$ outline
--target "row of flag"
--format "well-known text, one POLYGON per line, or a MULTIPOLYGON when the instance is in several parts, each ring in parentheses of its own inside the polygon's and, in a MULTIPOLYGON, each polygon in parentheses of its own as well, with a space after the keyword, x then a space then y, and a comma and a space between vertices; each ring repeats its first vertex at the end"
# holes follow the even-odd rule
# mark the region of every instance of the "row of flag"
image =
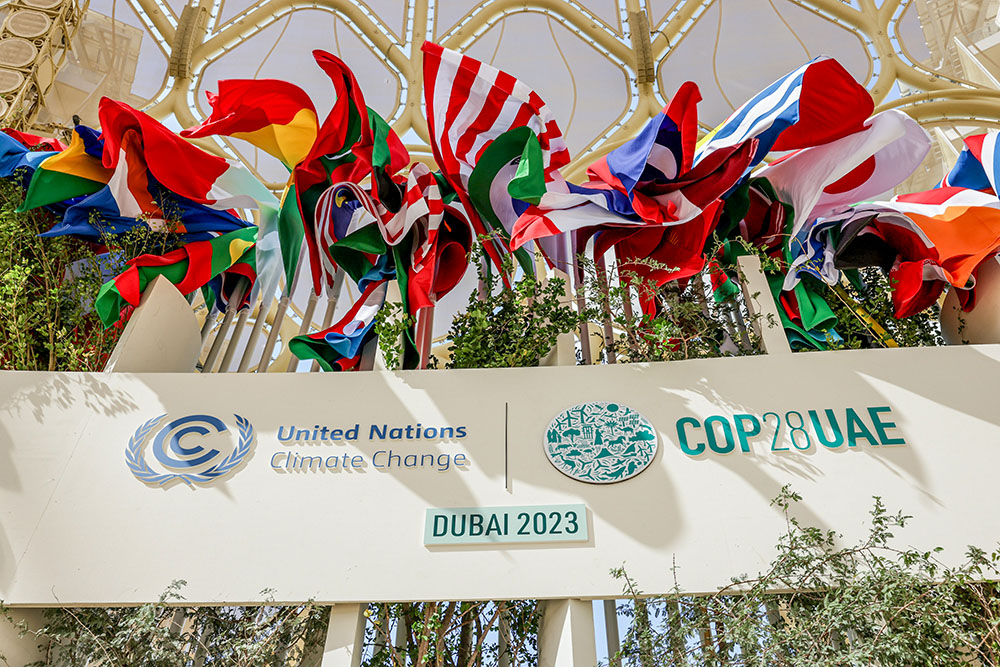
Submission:
MULTIPOLYGON (((312 289, 316 295, 339 288, 338 274, 348 277, 362 296, 331 328, 291 340, 291 352, 333 371, 356 368, 392 279, 397 281, 404 307, 415 318, 455 287, 465 273, 475 237, 486 238, 483 251, 500 271, 511 254, 525 272, 534 273, 533 252, 580 281, 579 254, 601 260, 612 251, 619 268, 659 285, 688 280, 709 266, 717 299, 732 291, 734 259, 750 245, 781 261, 786 270, 768 277, 792 346, 822 349, 837 337, 835 315, 821 294, 822 285, 836 286, 855 269, 877 265, 889 273, 896 317, 907 317, 932 305, 949 284, 973 308, 976 269, 1000 250, 997 132, 969 138, 955 166, 935 189, 878 201, 915 171, 930 151, 930 138, 916 122, 894 109, 875 114, 872 97, 836 60, 821 56, 785 75, 740 106, 723 123, 699 139, 698 86, 688 81, 636 136, 590 164, 584 183, 569 183, 559 171, 571 162, 568 147, 553 112, 533 89, 506 72, 436 44, 423 45, 424 99, 435 170, 414 161, 393 129, 366 104, 361 86, 345 62, 326 52, 314 51, 314 62, 330 79, 336 103, 324 120, 302 88, 277 80, 226 80, 208 97, 211 113, 203 123, 176 134, 148 115, 109 99, 100 101, 100 131, 76 124, 69 145, 9 131, 0 136, 0 177, 15 179, 26 189, 22 209, 46 208, 56 217, 48 236, 70 235, 95 244, 140 225, 174 235, 180 247, 163 255, 139 257, 101 290, 96 309, 106 323, 114 322, 154 275, 166 275, 184 294, 206 287, 219 305, 226 303, 237 279, 249 282, 242 306, 275 294, 282 276, 288 291, 307 255, 312 289), (248 171, 186 141, 218 135, 242 139, 280 160, 290 175, 279 200, 248 171)), ((641 289, 643 313, 655 316, 657 304, 641 289)), ((416 334, 411 328, 406 342, 416 350, 416 334)))

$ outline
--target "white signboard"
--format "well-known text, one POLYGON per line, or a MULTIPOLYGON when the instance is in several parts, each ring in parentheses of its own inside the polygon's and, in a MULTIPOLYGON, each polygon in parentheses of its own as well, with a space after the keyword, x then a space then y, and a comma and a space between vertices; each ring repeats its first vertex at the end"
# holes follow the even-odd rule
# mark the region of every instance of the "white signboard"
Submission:
POLYGON ((995 476, 1000 464, 1000 346, 838 352, 622 366, 465 371, 320 374, 93 374, 0 372, 0 599, 15 605, 138 603, 155 600, 172 580, 187 580, 183 594, 191 604, 262 602, 265 588, 281 603, 313 599, 325 603, 405 600, 616 597, 622 586, 608 571, 623 564, 646 592, 667 592, 677 583, 687 592, 712 592, 737 574, 765 569, 785 523, 770 501, 786 483, 805 498, 796 510, 803 522, 844 532, 848 541, 863 534, 873 495, 915 517, 900 540, 919 547, 944 546, 946 558, 958 561, 969 543, 991 548, 1000 534, 995 476))

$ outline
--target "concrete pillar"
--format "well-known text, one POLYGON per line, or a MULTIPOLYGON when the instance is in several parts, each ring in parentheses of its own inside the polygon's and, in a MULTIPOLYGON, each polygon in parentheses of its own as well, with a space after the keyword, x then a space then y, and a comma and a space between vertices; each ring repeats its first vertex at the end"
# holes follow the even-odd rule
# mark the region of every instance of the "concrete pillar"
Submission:
POLYGON ((322 667, 360 667, 364 645, 364 639, 366 618, 364 614, 367 605, 357 604, 338 604, 331 607, 329 626, 323 654, 322 667))
POLYGON ((200 327, 190 305, 173 284, 163 276, 157 276, 145 289, 140 302, 125 328, 105 367, 105 372, 190 372, 194 371, 201 347, 200 327))
POLYGON ((590 600, 562 599, 560 600, 545 600, 539 605, 541 616, 538 635, 539 667, 593 667, 597 662, 594 623, 593 604, 590 600))
POLYGON ((764 353, 779 354, 792 352, 785 334, 777 306, 771 293, 766 277, 763 273, 759 257, 751 255, 738 258, 737 265, 743 288, 744 299, 751 316, 760 315, 753 320, 753 325, 760 338, 764 353))

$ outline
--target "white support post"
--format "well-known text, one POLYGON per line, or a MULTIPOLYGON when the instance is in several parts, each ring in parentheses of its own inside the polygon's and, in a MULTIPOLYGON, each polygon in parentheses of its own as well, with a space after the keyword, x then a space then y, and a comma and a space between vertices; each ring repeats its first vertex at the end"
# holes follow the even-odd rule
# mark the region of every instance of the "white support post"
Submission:
POLYGON ((603 600, 603 605, 605 620, 606 643, 608 652, 609 665, 612 667, 617 667, 621 664, 615 657, 621 648, 620 639, 620 634, 617 615, 617 602, 615 599, 603 600))
POLYGON ((759 257, 751 255, 738 258, 737 265, 743 289, 744 299, 753 321, 753 325, 760 339, 764 352, 768 354, 783 354, 792 352, 785 334, 777 306, 771 293, 766 277, 762 271, 759 257))
POLYGON ((105 367, 105 372, 193 372, 201 349, 201 339, 198 323, 189 303, 171 282, 162 276, 157 276, 146 288, 142 295, 140 303, 127 324, 105 367))
POLYGON ((563 599, 559 600, 545 600, 540 605, 541 620, 539 625, 538 644, 538 667, 590 667, 597 664, 595 631, 594 626, 593 604, 590 600, 563 599))
POLYGON ((360 604, 338 604, 331 608, 329 623, 321 667, 360 667, 364 645, 366 618, 364 613, 368 605, 360 604))

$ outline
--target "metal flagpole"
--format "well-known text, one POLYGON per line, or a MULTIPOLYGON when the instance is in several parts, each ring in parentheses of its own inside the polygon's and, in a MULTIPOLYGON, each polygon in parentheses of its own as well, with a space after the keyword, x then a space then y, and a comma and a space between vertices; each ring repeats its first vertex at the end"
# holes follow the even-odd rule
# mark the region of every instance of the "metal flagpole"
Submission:
MULTIPOLYGON (((310 293, 306 309, 303 315, 298 334, 299 335, 307 334, 312 324, 312 319, 319 299, 319 295, 314 291, 310 293)), ((296 368, 300 360, 292 354, 286 371, 293 372, 296 368)))
MULTIPOLYGON (((332 321, 336 308, 341 290, 344 280, 344 272, 338 269, 335 273, 333 283, 328 294, 321 331, 327 329, 332 325, 332 321)), ((317 372, 320 368, 318 360, 313 360, 308 372, 317 372)))
POLYGON ((240 341, 241 333, 246 324, 249 315, 256 305, 256 302, 251 305, 249 302, 247 306, 239 311, 239 315, 228 345, 221 361, 218 372, 228 372, 233 358, 240 341))
POLYGON ((279 301, 278 306, 269 335, 265 343, 258 366, 258 372, 266 372, 271 362, 271 356, 279 334, 280 327, 289 306, 290 300, 296 289, 302 270, 304 258, 307 252, 305 240, 303 240, 299 254, 296 269, 291 284, 287 285, 279 301))
POLYGON ((260 302, 254 324, 248 337, 247 343, 240 361, 237 371, 241 373, 248 370, 256 343, 259 338, 267 316, 274 301, 273 295, 262 295, 262 299, 260 302))
POLYGON ((246 278, 241 276, 233 291, 226 308, 224 318, 212 346, 204 363, 202 372, 212 372, 217 358, 222 349, 222 345, 227 335, 238 305, 242 300, 247 290, 249 283, 246 278))

